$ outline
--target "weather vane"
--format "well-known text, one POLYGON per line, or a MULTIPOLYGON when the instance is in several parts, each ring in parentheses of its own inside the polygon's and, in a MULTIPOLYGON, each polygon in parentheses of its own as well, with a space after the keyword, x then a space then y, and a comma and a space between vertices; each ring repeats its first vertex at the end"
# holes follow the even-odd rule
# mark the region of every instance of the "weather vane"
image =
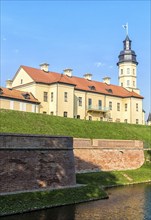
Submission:
POLYGON ((122 26, 126 31, 126 35, 128 35, 128 23, 124 24, 126 25, 122 25, 122 26))

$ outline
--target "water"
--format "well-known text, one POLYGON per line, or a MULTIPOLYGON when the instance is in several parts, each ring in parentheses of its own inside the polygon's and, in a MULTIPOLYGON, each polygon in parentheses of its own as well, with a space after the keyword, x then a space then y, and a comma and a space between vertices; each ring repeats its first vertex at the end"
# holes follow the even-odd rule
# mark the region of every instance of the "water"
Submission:
POLYGON ((29 213, 25 213, 20 215, 9 216, 0 218, 3 220, 151 220, 151 184, 140 184, 138 185, 114 188, 107 190, 109 195, 109 199, 90 202, 67 206, 38 211, 33 212, 29 213))

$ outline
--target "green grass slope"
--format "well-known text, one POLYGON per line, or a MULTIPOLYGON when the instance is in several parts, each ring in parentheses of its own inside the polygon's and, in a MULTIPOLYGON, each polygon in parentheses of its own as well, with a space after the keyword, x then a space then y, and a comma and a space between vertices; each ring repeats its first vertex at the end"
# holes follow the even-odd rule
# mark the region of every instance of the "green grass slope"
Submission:
POLYGON ((145 142, 145 146, 151 146, 151 126, 137 125, 128 124, 122 123, 114 123, 95 121, 90 121, 75 119, 66 118, 41 114, 30 113, 17 111, 8 110, 0 109, 0 132, 21 133, 38 134, 59 135, 76 137, 83 138, 91 138, 110 139, 141 140, 145 142))

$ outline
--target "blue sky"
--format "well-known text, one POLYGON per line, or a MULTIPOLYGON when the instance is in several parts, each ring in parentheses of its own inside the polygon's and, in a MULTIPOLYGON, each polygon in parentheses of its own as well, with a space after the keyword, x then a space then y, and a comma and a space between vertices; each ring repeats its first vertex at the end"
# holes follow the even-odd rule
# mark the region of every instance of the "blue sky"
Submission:
POLYGON ((4 86, 7 79, 12 79, 20 65, 24 65, 39 68, 39 64, 46 62, 50 64, 49 70, 62 73, 65 68, 73 68, 73 75, 81 77, 86 73, 92 73, 94 80, 102 81, 103 76, 111 76, 111 84, 118 84, 118 68, 116 65, 120 51, 123 49, 123 41, 126 35, 125 30, 121 27, 128 22, 129 26, 129 36, 132 41, 132 49, 137 53, 137 59, 139 63, 138 68, 138 72, 137 85, 144 97, 144 108, 147 117, 150 110, 150 98, 151 87, 150 72, 151 46, 150 41, 151 37, 150 22, 150 18, 151 2, 146 0, 130 1, 79 1, 25 1, 1 0, 1 85, 4 86))

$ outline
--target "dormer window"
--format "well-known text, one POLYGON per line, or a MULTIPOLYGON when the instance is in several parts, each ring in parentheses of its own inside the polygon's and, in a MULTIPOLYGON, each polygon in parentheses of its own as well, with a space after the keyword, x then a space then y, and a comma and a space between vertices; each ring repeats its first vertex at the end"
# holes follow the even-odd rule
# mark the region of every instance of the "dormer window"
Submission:
POLYGON ((3 93, 3 89, 1 87, 0 89, 0 95, 4 94, 3 93))
POLYGON ((105 90, 109 93, 113 93, 112 89, 107 89, 105 90))
POLYGON ((30 99, 30 94, 28 93, 23 93, 22 96, 26 99, 30 99))
POLYGON ((92 91, 96 90, 95 87, 96 86, 88 86, 90 90, 94 90, 92 91))

